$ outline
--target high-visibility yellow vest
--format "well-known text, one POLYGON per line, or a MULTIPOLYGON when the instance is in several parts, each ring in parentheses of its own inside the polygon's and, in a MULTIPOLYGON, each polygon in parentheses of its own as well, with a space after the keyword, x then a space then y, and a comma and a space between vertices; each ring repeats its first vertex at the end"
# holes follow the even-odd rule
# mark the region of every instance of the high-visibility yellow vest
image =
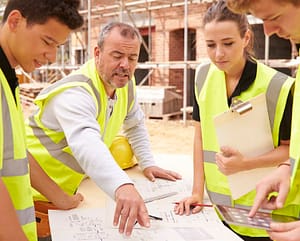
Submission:
MULTIPOLYGON (((114 138, 119 132, 126 116, 133 104, 135 93, 135 84, 134 80, 129 81, 125 87, 116 89, 115 93, 117 100, 114 106, 114 110, 111 116, 107 115, 108 101, 104 86, 97 72, 94 60, 93 58, 81 68, 65 78, 55 83, 42 91, 35 100, 35 103, 39 108, 35 115, 30 117, 26 126, 28 150, 38 162, 47 174, 67 193, 72 194, 76 191, 84 176, 84 172, 72 154, 71 150, 66 140, 64 133, 51 130, 44 126, 41 119, 45 107, 50 99, 69 88, 76 87, 82 87, 86 89, 94 99, 98 114, 97 118, 100 128, 102 139, 109 149, 114 138)), ((41 194, 34 192, 34 199, 46 200, 41 194)))
MULTIPOLYGON (((300 184, 300 168, 299 164, 300 154, 299 148, 300 140, 300 117, 299 113, 300 101, 300 71, 298 67, 295 84, 293 103, 292 126, 291 132, 290 149, 290 161, 292 166, 291 181, 291 187, 292 189, 297 188, 300 184)), ((295 203, 300 203, 300 199, 298 200, 294 200, 295 203)))
MULTIPOLYGON (((195 92, 200 111, 200 115, 202 135, 205 177, 207 192, 212 202, 216 204, 220 204, 245 208, 250 208, 253 203, 255 195, 255 190, 249 193, 236 200, 232 200, 227 177, 220 172, 215 162, 215 155, 220 149, 217 140, 213 119, 216 115, 229 110, 227 102, 226 88, 226 84, 224 72, 219 70, 214 64, 203 64, 198 68, 196 73, 195 92)), ((280 124, 284 111, 287 98, 295 79, 257 62, 257 72, 255 80, 248 89, 240 94, 237 98, 242 101, 246 101, 262 93, 266 93, 267 106, 272 134, 274 147, 278 147, 280 124)), ((268 236, 268 234, 263 230, 237 226, 232 225, 231 228, 241 235, 251 236, 255 237, 268 236)), ((286 214, 299 216, 299 207, 291 205, 281 212, 286 214)))
POLYGON ((37 241, 37 235, 34 211, 28 165, 28 161, 26 151, 26 143, 24 125, 22 111, 19 99, 19 87, 15 90, 16 98, 16 102, 15 100, 5 76, 0 68, 1 91, 0 89, 0 106, 1 110, 0 113, 1 117, 0 126, 0 175, 9 193, 23 230, 29 241, 37 241))

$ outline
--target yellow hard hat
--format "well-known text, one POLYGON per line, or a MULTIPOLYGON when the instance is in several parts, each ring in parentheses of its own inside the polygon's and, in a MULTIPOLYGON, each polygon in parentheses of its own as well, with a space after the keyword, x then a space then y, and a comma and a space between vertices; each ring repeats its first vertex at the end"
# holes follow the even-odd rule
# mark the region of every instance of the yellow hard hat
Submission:
POLYGON ((134 155, 130 145, 126 137, 119 135, 117 136, 116 136, 112 143, 110 147, 110 151, 115 160, 122 169, 126 169, 132 167, 138 163, 134 157, 134 155))

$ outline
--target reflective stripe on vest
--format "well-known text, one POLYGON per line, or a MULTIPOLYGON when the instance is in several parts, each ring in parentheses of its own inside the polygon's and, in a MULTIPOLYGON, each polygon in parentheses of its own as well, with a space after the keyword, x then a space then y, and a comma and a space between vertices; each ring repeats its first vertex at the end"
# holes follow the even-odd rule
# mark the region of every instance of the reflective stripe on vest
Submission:
MULTIPOLYGON (((283 84, 284 84, 288 77, 280 72, 276 72, 276 73, 272 78, 268 86, 266 94, 267 98, 267 104, 268 112, 270 113, 269 117, 270 121, 270 125, 273 126, 274 123, 275 113, 277 102, 274 102, 270 100, 274 99, 278 100, 283 84)), ((199 95, 206 80, 207 75, 210 67, 210 63, 206 64, 204 64, 198 68, 197 73, 197 77, 195 85, 196 85, 196 94, 199 95)), ((204 162, 207 163, 215 164, 215 156, 216 152, 212 151, 204 150, 203 154, 204 156, 204 162)), ((228 203, 228 198, 225 198, 224 202, 228 203)), ((211 200, 215 203, 219 203, 216 201, 221 201, 219 199, 215 201, 211 200)), ((215 196, 217 195, 212 195, 208 194, 211 196, 215 196)), ((210 192, 210 189, 206 191, 210 192)), ((229 195, 228 197, 231 199, 229 195)))
POLYGON ((35 223, 36 219, 35 221, 35 216, 31 214, 35 213, 34 212, 34 208, 33 206, 22 210, 16 210, 17 215, 19 219, 21 225, 23 226, 29 223, 35 223))
MULTIPOLYGON (((199 67, 196 72, 195 93, 201 115, 201 123, 203 142, 203 153, 206 182, 206 187, 207 193, 213 203, 239 207, 250 209, 256 192, 253 191, 235 201, 231 197, 228 185, 227 177, 220 172, 215 162, 215 155, 219 148, 214 134, 213 123, 210 122, 211 118, 220 111, 226 111, 226 108, 229 109, 226 101, 227 99, 223 93, 226 89, 224 75, 222 71, 218 70, 216 66, 208 64, 204 64, 199 67), (213 82, 214 78, 219 78, 216 82, 213 82), (219 84, 223 85, 217 90, 219 84), (215 95, 209 95, 209 93, 215 93, 215 95), (221 99, 214 99, 218 96, 221 99), (202 89, 206 90, 202 94, 202 89), (223 98, 226 103, 223 103, 223 98)), ((284 110, 282 103, 285 103, 294 80, 286 75, 276 72, 268 67, 258 63, 256 80, 248 90, 241 93, 240 96, 241 100, 246 100, 266 91, 266 99, 272 131, 274 147, 278 145, 280 123, 284 110)), ((239 233, 248 236, 267 236, 266 232, 260 230, 243 227, 239 227, 233 226, 232 228, 239 233)))
MULTIPOLYGON (((34 114, 28 118, 29 120, 29 124, 32 128, 34 135, 38 138, 41 143, 47 150, 50 154, 52 156, 63 163, 67 166, 79 173, 84 173, 81 167, 75 159, 72 154, 66 152, 56 151, 61 150, 67 146, 68 146, 67 142, 65 138, 58 143, 53 142, 49 136, 45 132, 43 129, 38 127, 38 123, 35 121, 34 114)), ((45 89, 41 91, 41 95, 47 94, 55 89, 59 86, 69 83, 76 82, 88 83, 96 97, 98 105, 98 117, 101 111, 99 104, 101 103, 98 91, 95 88, 91 80, 87 76, 83 75, 71 75, 51 85, 45 89)))
MULTIPOLYGON (((26 175, 28 172, 28 162, 27 158, 23 158, 25 159, 13 160, 15 159, 4 159, 3 162, 3 166, 1 170, 0 171, 0 176, 5 177, 15 176, 19 176, 26 175)), ((5 142, 5 139, 4 140, 5 142)))
MULTIPOLYGON (((266 95, 267 106, 270 123, 271 128, 272 127, 274 126, 274 122, 277 102, 272 102, 272 99, 278 99, 281 91, 282 89, 282 85, 285 83, 286 79, 286 75, 280 72, 277 72, 272 78, 267 90, 266 95)), ((196 82, 196 85, 198 96, 200 92, 206 79, 206 77, 210 67, 210 63, 206 63, 201 66, 198 70, 196 82)), ((291 168, 295 172, 296 169, 294 168, 295 164, 295 160, 292 156, 291 158, 290 156, 291 168)), ((209 162, 214 163, 214 159, 208 159, 207 162, 209 162)), ((290 134, 296 136, 294 131, 293 130, 290 134)), ((293 108, 295 108, 296 104, 293 104, 293 108)), ((279 128, 280 122, 277 128, 278 130, 279 132, 279 128)), ((299 75, 299 83, 300 81, 300 73, 299 75)), ((300 99, 300 93, 299 95, 299 101, 300 99)), ((300 142, 300 138, 299 137, 299 141, 298 144, 300 142)), ((300 134, 300 129, 298 133, 300 134)), ((300 92, 300 88, 299 86, 299 90, 300 92)), ((294 110, 293 113, 295 113, 294 110)))
MULTIPOLYGON (((69 88, 73 88, 80 87, 86 90, 92 98, 96 107, 96 119, 99 125, 100 133, 103 142, 109 147, 116 134, 118 134, 127 115, 134 103, 135 97, 135 84, 134 80, 129 81, 127 85, 123 88, 118 88, 115 93, 116 99, 113 111, 107 118, 108 111, 110 110, 109 105, 109 101, 102 81, 98 75, 94 60, 91 60, 70 75, 48 87, 39 94, 35 100, 36 105, 39 107, 34 115, 30 116, 27 125, 27 140, 28 150, 50 177, 67 193, 73 194, 77 189, 84 177, 84 171, 74 157, 71 149, 68 144, 63 131, 59 132, 48 128, 42 122, 42 115, 49 99, 61 93, 69 88)), ((34 189, 34 198, 37 200, 45 200, 47 199, 34 189)))
POLYGON ((84 174, 84 171, 73 156, 73 155, 66 152, 62 152, 59 150, 61 150, 67 146, 68 146, 66 139, 64 139, 58 143, 54 143, 51 139, 51 138, 47 136, 43 129, 39 128, 37 128, 37 124, 34 118, 29 118, 30 122, 30 127, 31 125, 34 134, 39 140, 42 145, 46 148, 50 155, 54 157, 65 165, 77 172, 83 174, 84 174))
MULTIPOLYGON (((273 127, 276 109, 277 102, 273 102, 270 100, 274 99, 278 100, 281 90, 282 86, 287 79, 287 76, 282 73, 278 72, 272 77, 272 79, 268 87, 266 94, 267 107, 269 115, 270 122, 270 126, 273 127)), ((197 77, 196 82, 197 93, 199 94, 204 84, 210 65, 211 64, 205 64, 199 68, 197 77)))
POLYGON ((299 147, 300 139, 300 116, 299 112, 300 104, 300 66, 297 71, 295 85, 293 102, 293 106, 292 127, 290 145, 290 161, 292 165, 292 179, 291 177, 292 182, 291 185, 300 185, 300 169, 299 165, 300 153, 299 147))
MULTIPOLYGON (((28 162, 27 158, 20 159, 16 160, 13 158, 14 148, 12 133, 12 128, 10 115, 6 114, 2 117, 3 123, 5 123, 5 128, 3 128, 3 132, 4 138, 3 137, 4 151, 4 156, 2 165, 3 165, 2 169, 0 171, 0 176, 4 177, 15 176, 22 176, 27 174, 28 172, 28 162)), ((4 93, 1 93, 2 113, 10 113, 9 108, 7 104, 6 98, 4 93)))
MULTIPOLYGON (((269 84, 266 94, 266 98, 267 104, 268 113, 270 121, 270 126, 273 127, 276 113, 276 106, 278 102, 272 102, 273 99, 278 100, 282 90, 283 85, 288 81, 286 75, 280 72, 277 72, 272 78, 270 83, 269 84)), ((285 99, 287 99, 288 93, 284 93, 286 94, 285 99)), ((291 87, 292 83, 288 85, 291 87)), ((287 88, 288 92, 290 89, 290 88, 287 88)), ((292 82, 294 82, 295 81, 292 79, 289 80, 293 80, 292 82)), ((279 127, 278 125, 278 129, 279 131, 279 127)), ((278 135, 279 137, 279 132, 278 135)))
POLYGON ((22 117, 22 111, 20 105, 18 87, 16 89, 16 102, 12 94, 9 86, 2 71, 0 69, 0 75, 1 83, 0 87, 1 105, 0 115, 2 124, 1 127, 1 143, 3 150, 1 147, 1 156, 0 175, 10 195, 19 221, 28 240, 33 241, 37 240, 36 228, 34 210, 31 192, 30 178, 28 171, 28 161, 26 155, 26 149, 24 127, 21 125, 24 125, 22 117))
MULTIPOLYGON (((70 168, 79 173, 84 174, 83 170, 74 157, 71 153, 63 152, 59 151, 68 146, 67 142, 65 138, 58 143, 53 142, 49 136, 45 132, 43 129, 38 127, 38 123, 35 120, 34 115, 29 117, 29 124, 32 128, 34 135, 38 138, 41 143, 53 157, 61 162, 70 168)), ((45 89, 41 93, 41 95, 47 94, 55 89, 59 86, 69 83, 74 82, 81 82, 88 83, 92 88, 97 100, 98 106, 98 117, 100 114, 101 110, 100 106, 101 102, 99 94, 92 82, 87 76, 83 75, 75 74, 76 75, 71 75, 45 89)), ((128 81, 128 99, 129 103, 132 103, 134 97, 133 90, 133 85, 132 81, 128 81)), ((131 105, 128 103, 127 110, 128 112, 131 105)))

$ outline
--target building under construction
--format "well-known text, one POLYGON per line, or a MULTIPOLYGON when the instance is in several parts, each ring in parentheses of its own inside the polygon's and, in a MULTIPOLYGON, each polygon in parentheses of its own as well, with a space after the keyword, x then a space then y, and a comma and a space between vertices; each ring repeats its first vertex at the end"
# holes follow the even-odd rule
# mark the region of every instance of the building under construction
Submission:
MULTIPOLYGON (((207 59, 205 43, 203 39, 202 27, 202 16, 212 1, 206 0, 82 0, 81 13, 84 17, 85 23, 81 29, 71 35, 69 42, 59 49, 56 63, 37 70, 29 76, 23 74, 23 82, 37 82, 50 83, 54 82, 78 67, 88 59, 93 57, 93 51, 102 25, 110 21, 116 20, 129 23, 138 28, 143 38, 143 42, 135 75, 137 84, 145 87, 140 90, 152 93, 145 96, 150 99, 141 101, 147 116, 161 116, 165 114, 176 113, 181 110, 188 110, 182 107, 191 106, 193 101, 193 90, 195 70, 196 66, 207 59), (157 98, 150 98, 154 94, 157 98)), ((255 36, 255 51, 258 59, 289 74, 293 75, 294 59, 294 46, 287 40, 281 39, 276 36, 265 37, 261 21, 249 16, 255 36)), ((187 112, 183 111, 184 120, 187 112)))

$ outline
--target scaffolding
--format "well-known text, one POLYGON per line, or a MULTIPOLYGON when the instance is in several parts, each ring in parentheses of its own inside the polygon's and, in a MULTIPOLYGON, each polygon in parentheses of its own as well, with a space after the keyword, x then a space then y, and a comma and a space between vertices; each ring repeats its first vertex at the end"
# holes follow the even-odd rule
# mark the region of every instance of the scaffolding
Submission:
MULTIPOLYGON (((187 73, 188 69, 194 69, 202 62, 201 60, 195 61, 188 61, 188 48, 187 44, 188 40, 188 5, 206 3, 212 2, 214 0, 140 0, 136 1, 130 0, 118 0, 114 1, 106 0, 82 0, 80 13, 84 16, 85 22, 83 29, 86 32, 81 36, 86 36, 86 39, 79 41, 83 44, 82 48, 87 50, 85 58, 90 60, 92 30, 93 20, 104 18, 117 18, 122 22, 126 20, 131 22, 133 26, 137 27, 135 20, 134 15, 141 13, 147 13, 149 22, 147 23, 149 28, 149 42, 148 46, 143 40, 143 45, 146 50, 150 60, 142 63, 138 63, 137 69, 145 69, 149 70, 148 75, 142 80, 140 84, 143 84, 147 78, 151 75, 154 69, 183 69, 183 95, 182 112, 184 124, 187 119, 187 95, 187 73), (184 55, 182 61, 174 61, 158 62, 152 60, 151 45, 151 15, 152 11, 167 9, 177 8, 181 6, 184 10, 184 55)), ((58 60, 56 64, 42 67, 39 70, 42 75, 42 80, 50 78, 50 82, 52 82, 53 74, 59 78, 61 76, 65 76, 70 71, 78 68, 81 63, 77 64, 65 64, 63 60, 58 60)), ((61 56, 64 56, 63 50, 61 49, 61 56)))
MULTIPOLYGON (((80 12, 85 20, 85 24, 83 28, 73 34, 71 40, 76 38, 76 42, 80 44, 83 51, 79 53, 84 56, 83 60, 91 58, 93 21, 104 19, 116 18, 120 21, 130 21, 135 27, 139 27, 135 17, 139 14, 146 16, 148 22, 143 22, 144 25, 148 26, 148 45, 143 41, 143 45, 149 57, 147 62, 138 62, 137 69, 146 69, 150 71, 140 83, 143 84, 148 77, 152 74, 154 69, 183 69, 183 85, 182 112, 184 125, 186 123, 187 117, 187 84, 188 78, 187 73, 189 69, 194 69, 205 60, 205 58, 194 61, 188 60, 188 46, 189 10, 188 6, 194 4, 209 4, 214 0, 113 0, 81 0, 81 8, 80 12), (151 21, 153 12, 165 9, 173 10, 179 7, 184 11, 183 28, 184 32, 183 49, 183 61, 156 61, 153 59, 151 45, 152 40, 151 29, 152 23, 151 21)), ((67 51, 70 56, 72 46, 62 46, 59 50, 60 59, 54 64, 40 68, 39 71, 40 80, 48 82, 53 82, 69 73, 69 72, 80 67, 82 62, 77 63, 70 61, 66 63, 64 57, 67 51)), ((293 59, 279 59, 273 60, 269 59, 269 38, 265 37, 265 56, 263 62, 272 67, 296 68, 300 61, 293 59)), ((251 16, 250 22, 260 21, 251 16)), ((36 76, 31 75, 27 77, 34 81, 36 76)), ((74 57, 68 56, 69 59, 74 57)))

